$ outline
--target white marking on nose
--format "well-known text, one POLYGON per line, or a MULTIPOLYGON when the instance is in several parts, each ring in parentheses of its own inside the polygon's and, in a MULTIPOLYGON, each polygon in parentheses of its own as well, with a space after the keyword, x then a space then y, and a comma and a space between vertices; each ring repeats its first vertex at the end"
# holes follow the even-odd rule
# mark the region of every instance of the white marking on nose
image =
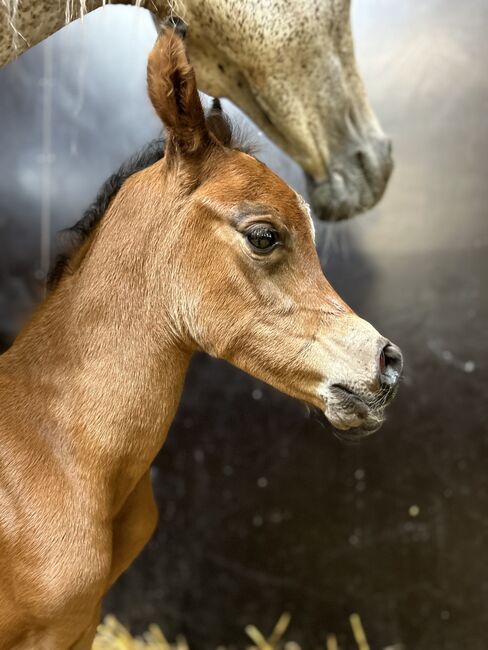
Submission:
POLYGON ((315 237, 315 228, 309 204, 307 203, 301 195, 295 192, 298 200, 299 205, 302 211, 308 219, 314 244, 316 240, 315 237))

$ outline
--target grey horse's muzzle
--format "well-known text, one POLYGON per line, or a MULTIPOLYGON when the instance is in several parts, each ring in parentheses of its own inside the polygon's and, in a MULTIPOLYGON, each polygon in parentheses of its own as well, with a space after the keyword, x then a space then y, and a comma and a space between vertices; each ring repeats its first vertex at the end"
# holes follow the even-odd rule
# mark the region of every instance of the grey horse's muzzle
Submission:
POLYGON ((328 175, 325 179, 318 182, 307 175, 308 186, 312 208, 316 217, 326 221, 337 221, 346 219, 372 208, 382 198, 393 169, 392 147, 391 140, 384 136, 376 136, 363 143, 349 143, 344 150, 332 157, 328 175))

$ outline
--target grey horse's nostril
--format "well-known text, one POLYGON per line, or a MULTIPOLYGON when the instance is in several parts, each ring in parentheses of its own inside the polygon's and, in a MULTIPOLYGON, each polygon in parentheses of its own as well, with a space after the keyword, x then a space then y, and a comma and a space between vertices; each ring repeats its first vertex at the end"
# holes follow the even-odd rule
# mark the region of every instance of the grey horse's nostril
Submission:
POLYGON ((356 163, 373 195, 375 201, 377 201, 383 193, 393 168, 392 147, 392 142, 388 137, 383 137, 362 147, 355 152, 355 157, 356 163))
POLYGON ((366 179, 369 180, 371 165, 368 160, 366 153, 361 149, 356 152, 355 156, 358 165, 362 171, 366 179))
POLYGON ((382 141, 380 150, 382 150, 382 156, 380 153, 380 158, 382 162, 382 166, 383 178, 385 185, 385 187, 393 170, 394 165, 392 152, 393 150, 392 140, 386 136, 382 141))
POLYGON ((400 348, 394 344, 388 343, 381 351, 379 359, 379 373, 380 383, 385 386, 393 387, 397 384, 400 378, 403 366, 403 357, 400 348))
POLYGON ((387 137, 385 141, 386 145, 386 151, 388 156, 392 157, 393 147, 392 139, 387 137))

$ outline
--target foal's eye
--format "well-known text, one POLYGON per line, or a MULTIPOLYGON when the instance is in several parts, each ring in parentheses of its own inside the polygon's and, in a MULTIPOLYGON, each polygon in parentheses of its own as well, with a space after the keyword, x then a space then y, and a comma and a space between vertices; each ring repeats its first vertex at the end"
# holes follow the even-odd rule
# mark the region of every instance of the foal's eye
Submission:
POLYGON ((248 241, 254 250, 259 253, 267 253, 274 249, 279 242, 279 236, 278 232, 269 226, 259 225, 248 231, 246 235, 248 241))

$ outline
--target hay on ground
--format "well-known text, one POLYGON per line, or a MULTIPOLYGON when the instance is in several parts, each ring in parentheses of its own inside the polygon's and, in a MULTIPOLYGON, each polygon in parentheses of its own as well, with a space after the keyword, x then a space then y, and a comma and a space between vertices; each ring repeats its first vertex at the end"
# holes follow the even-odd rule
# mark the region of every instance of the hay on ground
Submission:
MULTIPOLYGON (((92 650, 190 650, 185 638, 181 636, 177 638, 175 642, 169 642, 158 625, 151 625, 142 636, 134 638, 126 628, 113 616, 108 615, 98 629, 98 633, 92 650)), ((246 650, 301 650, 300 646, 292 641, 285 641, 284 637, 291 618, 288 613, 284 613, 277 622, 271 634, 266 638, 254 625, 249 625, 245 628, 245 632, 252 642, 252 645, 248 645, 246 650)), ((352 614, 349 618, 353 635, 359 650, 370 650, 359 614, 352 614)), ((326 636, 324 650, 340 650, 337 639, 333 633, 326 636)), ((399 644, 389 646, 383 650, 402 650, 403 646, 399 644)), ((216 650, 226 650, 225 646, 219 646, 216 650)))

